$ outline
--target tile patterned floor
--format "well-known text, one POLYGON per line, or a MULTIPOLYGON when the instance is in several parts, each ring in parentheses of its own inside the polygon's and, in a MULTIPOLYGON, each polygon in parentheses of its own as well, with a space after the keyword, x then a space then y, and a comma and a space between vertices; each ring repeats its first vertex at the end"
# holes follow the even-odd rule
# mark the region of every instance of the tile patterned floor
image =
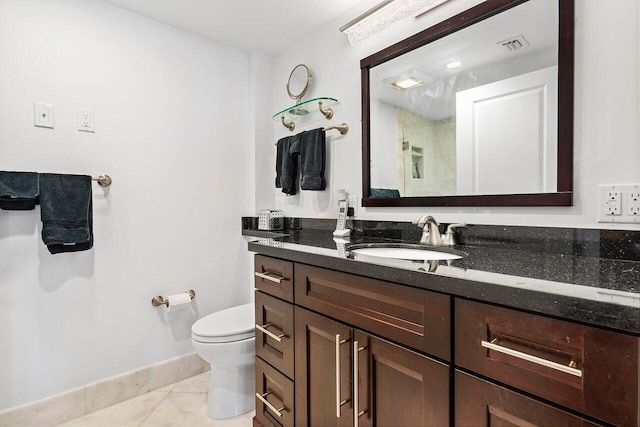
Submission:
POLYGON ((207 372, 131 399, 58 425, 58 427, 203 427, 207 426, 218 427, 251 427, 255 411, 232 418, 221 420, 215 420, 208 417, 206 408, 207 394, 210 372, 207 372))

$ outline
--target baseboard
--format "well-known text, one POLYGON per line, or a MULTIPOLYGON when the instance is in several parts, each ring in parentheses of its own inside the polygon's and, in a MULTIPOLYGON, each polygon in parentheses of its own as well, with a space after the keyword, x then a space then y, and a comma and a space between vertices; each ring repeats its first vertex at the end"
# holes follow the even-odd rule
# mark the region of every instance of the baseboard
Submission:
POLYGON ((115 404, 131 398, 199 374, 207 370, 209 366, 193 351, 188 354, 174 358, 130 372, 109 378, 28 404, 5 410, 0 412, 0 426, 12 427, 23 426, 52 426, 81 416, 115 404))

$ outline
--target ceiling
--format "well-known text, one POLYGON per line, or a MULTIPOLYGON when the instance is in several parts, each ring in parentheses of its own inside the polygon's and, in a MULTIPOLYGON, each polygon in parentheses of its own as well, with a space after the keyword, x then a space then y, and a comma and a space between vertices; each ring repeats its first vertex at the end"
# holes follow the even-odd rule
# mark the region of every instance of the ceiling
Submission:
POLYGON ((334 20, 349 10, 354 9, 353 16, 349 15, 345 21, 336 25, 336 29, 374 4, 379 0, 229 0, 225 1, 199 0, 102 0, 102 1, 124 9, 153 19, 183 30, 200 35, 220 43, 245 51, 255 50, 273 55, 278 54, 314 30, 334 20))

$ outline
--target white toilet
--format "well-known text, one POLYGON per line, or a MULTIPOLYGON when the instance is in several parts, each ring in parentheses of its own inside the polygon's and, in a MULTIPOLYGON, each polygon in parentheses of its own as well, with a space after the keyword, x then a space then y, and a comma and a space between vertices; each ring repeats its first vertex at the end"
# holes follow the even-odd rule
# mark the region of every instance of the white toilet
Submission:
POLYGON ((211 379, 208 397, 208 412, 211 417, 220 419, 231 417, 253 410, 255 406, 255 363, 254 359, 255 353, 255 324, 254 303, 244 304, 207 315, 195 322, 192 327, 192 341, 194 349, 200 357, 211 365, 211 379))

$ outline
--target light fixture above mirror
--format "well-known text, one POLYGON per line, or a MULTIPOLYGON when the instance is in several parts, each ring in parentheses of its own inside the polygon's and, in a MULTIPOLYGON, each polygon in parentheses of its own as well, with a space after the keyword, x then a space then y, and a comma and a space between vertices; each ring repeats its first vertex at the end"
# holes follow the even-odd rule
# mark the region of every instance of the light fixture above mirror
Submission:
POLYGON ((401 20, 412 16, 417 17, 423 15, 430 10, 444 3, 449 0, 385 0, 355 18, 340 28, 340 31, 346 34, 351 45, 355 45, 367 38, 383 30, 390 25, 401 20))

